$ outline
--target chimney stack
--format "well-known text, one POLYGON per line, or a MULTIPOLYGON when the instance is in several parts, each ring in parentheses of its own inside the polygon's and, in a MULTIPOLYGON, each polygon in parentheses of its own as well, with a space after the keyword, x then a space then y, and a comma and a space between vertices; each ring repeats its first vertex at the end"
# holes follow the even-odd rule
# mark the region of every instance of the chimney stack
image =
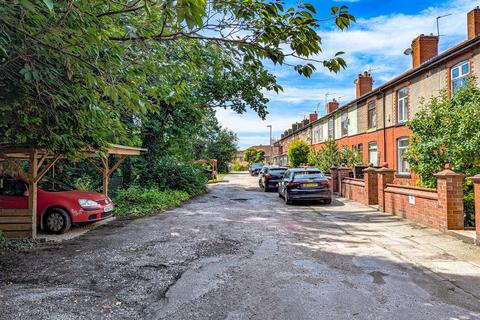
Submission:
POLYGON ((333 101, 328 102, 327 107, 327 114, 331 113, 332 112, 338 108, 339 104, 336 100, 336 99, 331 100, 333 101))
POLYGON ((310 123, 311 123, 317 120, 318 118, 318 116, 316 112, 309 114, 309 119, 310 123))
POLYGON ((356 82, 356 98, 358 98, 371 91, 373 87, 373 80, 369 72, 365 71, 363 74, 359 74, 357 79, 356 82))
POLYGON ((309 119, 304 119, 303 121, 303 125, 304 127, 308 125, 309 123, 309 119))
POLYGON ((292 124, 292 130, 293 132, 297 131, 298 127, 298 125, 299 124, 296 123, 292 124))
POLYGON ((413 68, 416 68, 425 62, 433 58, 438 55, 438 45, 439 41, 438 36, 430 35, 426 36, 422 34, 416 38, 412 42, 412 46, 413 68))
POLYGON ((471 40, 475 38, 480 35, 480 7, 477 6, 477 7, 468 13, 467 16, 468 37, 468 40, 471 40))

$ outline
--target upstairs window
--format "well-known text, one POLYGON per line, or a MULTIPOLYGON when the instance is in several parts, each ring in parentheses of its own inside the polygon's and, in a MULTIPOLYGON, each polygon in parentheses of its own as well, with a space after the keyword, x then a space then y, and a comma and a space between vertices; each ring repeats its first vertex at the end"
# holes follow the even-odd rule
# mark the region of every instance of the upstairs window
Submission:
POLYGON ((458 91, 461 87, 466 85, 469 77, 470 70, 470 66, 468 61, 465 61, 458 64, 451 69, 451 89, 452 93, 454 93, 458 91))
POLYGON ((348 114, 347 112, 343 112, 341 116, 341 131, 342 137, 348 135, 348 114))
POLYGON ((328 138, 330 139, 334 139, 334 122, 333 118, 330 118, 328 121, 328 138))
POLYGON ((407 175, 411 172, 410 171, 409 165, 405 158, 404 154, 408 149, 409 145, 409 141, 408 137, 402 137, 404 138, 399 138, 397 141, 397 170, 398 174, 403 175, 407 175))
POLYGON ((403 123, 407 121, 408 121, 408 88, 402 88, 404 89, 400 89, 397 93, 397 123, 403 123))
POLYGON ((375 101, 372 101, 368 103, 368 129, 372 129, 376 127, 376 108, 375 101))

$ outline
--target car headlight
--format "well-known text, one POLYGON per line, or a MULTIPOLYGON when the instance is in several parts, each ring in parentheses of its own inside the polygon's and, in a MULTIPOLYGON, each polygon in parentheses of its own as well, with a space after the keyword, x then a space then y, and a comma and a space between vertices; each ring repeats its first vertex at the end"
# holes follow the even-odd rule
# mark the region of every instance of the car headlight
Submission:
POLYGON ((95 201, 87 199, 79 199, 78 201, 81 207, 97 207, 100 205, 95 201))

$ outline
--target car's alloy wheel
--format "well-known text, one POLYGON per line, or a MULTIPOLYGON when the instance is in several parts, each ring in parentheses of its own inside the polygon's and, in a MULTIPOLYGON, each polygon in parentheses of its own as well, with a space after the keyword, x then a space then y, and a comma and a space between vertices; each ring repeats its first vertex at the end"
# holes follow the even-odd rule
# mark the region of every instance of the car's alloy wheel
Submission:
POLYGON ((55 234, 61 234, 69 230, 71 226, 71 218, 65 210, 59 208, 55 208, 50 210, 46 214, 44 220, 44 225, 47 232, 55 234))

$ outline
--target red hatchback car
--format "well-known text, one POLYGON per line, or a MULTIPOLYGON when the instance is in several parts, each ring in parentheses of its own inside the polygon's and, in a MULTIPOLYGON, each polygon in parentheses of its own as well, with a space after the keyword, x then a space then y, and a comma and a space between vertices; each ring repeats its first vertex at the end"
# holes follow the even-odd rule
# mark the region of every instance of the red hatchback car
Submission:
MULTIPOLYGON (((72 224, 80 224, 89 223, 105 219, 111 216, 114 207, 109 197, 99 193, 74 190, 73 188, 60 182, 46 179, 39 184, 37 199, 37 222, 39 227, 43 230, 50 233, 60 234, 69 230, 72 224)), ((0 208, 5 209, 24 209, 28 208, 28 190, 27 185, 24 181, 6 178, 0 179, 0 208)))

